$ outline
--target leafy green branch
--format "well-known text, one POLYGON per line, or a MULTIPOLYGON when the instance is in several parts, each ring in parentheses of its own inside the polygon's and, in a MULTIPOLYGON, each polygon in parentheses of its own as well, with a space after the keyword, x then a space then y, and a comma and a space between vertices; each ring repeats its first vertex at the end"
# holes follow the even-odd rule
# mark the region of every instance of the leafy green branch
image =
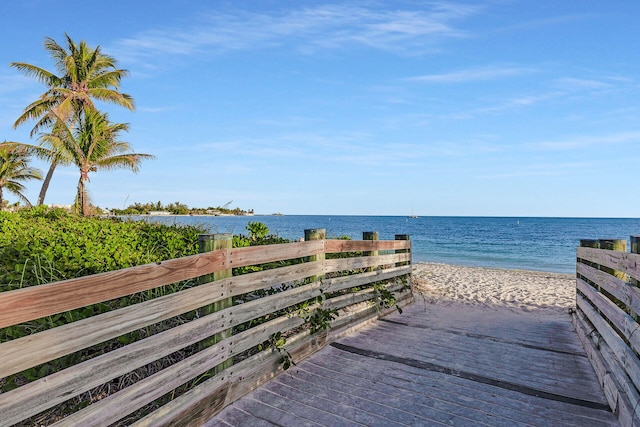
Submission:
POLYGON ((373 284, 374 293, 374 297, 373 301, 379 309, 391 308, 395 306, 398 312, 398 313, 402 314, 402 308, 397 304, 397 300, 393 292, 388 290, 385 283, 381 282, 378 282, 373 284))
POLYGON ((331 323, 338 315, 337 309, 326 309, 322 307, 326 298, 326 294, 322 293, 316 297, 301 304, 296 311, 297 316, 303 319, 309 325, 310 333, 313 334, 331 327, 331 323))
POLYGON ((295 362, 292 360, 292 356, 284 347, 286 343, 286 338, 281 335, 283 334, 279 331, 270 336, 268 340, 263 343, 258 345, 258 348, 260 351, 270 349, 275 352, 276 351, 280 354, 279 363, 282 364, 284 370, 290 369, 291 365, 296 366, 295 362))

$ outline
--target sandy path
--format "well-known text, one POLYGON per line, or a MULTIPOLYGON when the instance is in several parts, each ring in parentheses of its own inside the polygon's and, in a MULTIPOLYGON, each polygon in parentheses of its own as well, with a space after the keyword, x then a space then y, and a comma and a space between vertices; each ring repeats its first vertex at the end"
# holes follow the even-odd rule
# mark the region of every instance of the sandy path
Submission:
POLYGON ((533 311, 553 313, 567 313, 568 309, 575 306, 575 275, 527 271, 469 267, 431 263, 415 263, 412 280, 417 299, 424 299, 425 302, 449 305, 460 304, 493 308, 507 308, 516 311, 533 311))

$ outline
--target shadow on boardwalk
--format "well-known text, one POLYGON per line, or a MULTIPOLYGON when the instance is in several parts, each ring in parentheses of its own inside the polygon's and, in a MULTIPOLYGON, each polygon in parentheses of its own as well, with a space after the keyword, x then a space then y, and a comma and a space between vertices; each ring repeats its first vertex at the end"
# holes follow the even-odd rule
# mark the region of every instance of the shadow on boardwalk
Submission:
POLYGON ((465 305, 442 305, 417 303, 406 308, 402 315, 394 314, 348 337, 342 338, 228 407, 208 422, 206 426, 265 426, 274 425, 289 426, 408 425, 571 426, 596 426, 619 425, 610 411, 591 366, 572 327, 569 315, 481 308, 465 305))

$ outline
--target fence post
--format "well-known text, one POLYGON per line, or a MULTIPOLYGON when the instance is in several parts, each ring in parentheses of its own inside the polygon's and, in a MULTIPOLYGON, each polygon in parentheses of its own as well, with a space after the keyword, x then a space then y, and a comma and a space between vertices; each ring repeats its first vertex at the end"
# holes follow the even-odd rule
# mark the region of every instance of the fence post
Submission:
MULTIPOLYGON (((600 247, 599 245, 599 241, 596 239, 580 239, 580 247, 585 247, 598 249, 600 247)), ((599 265, 595 263, 591 262, 581 259, 578 260, 591 267, 598 269, 599 265)))
MULTIPOLYGON (((395 236, 395 240, 410 240, 410 236, 407 234, 396 234, 395 236)), ((401 250, 396 250, 395 253, 408 253, 410 249, 399 249, 401 250)), ((410 264, 410 262, 399 262, 395 264, 396 267, 410 264)))
MULTIPOLYGON (((615 251, 622 252, 626 252, 627 247, 627 243, 626 239, 599 239, 599 245, 600 249, 610 250, 615 251)), ((626 281, 628 280, 627 273, 606 267, 601 267, 600 269, 610 274, 619 279, 626 281)))
MULTIPOLYGON (((367 232, 363 232, 363 240, 368 240, 375 241, 379 240, 379 233, 376 231, 371 231, 367 232)), ((363 256, 375 256, 379 255, 377 250, 375 251, 363 251, 363 256)), ((372 271, 376 268, 372 267, 368 267, 366 271, 372 271)))
MULTIPOLYGON (((304 229, 304 237, 305 241, 318 240, 326 240, 326 229, 304 229)), ((308 259, 309 262, 316 261, 325 261, 325 253, 323 248, 323 253, 321 254, 309 256, 308 259)), ((312 276, 311 275, 310 280, 312 282, 324 279, 324 274, 320 275, 312 276)))
MULTIPOLYGON (((232 234, 223 233, 225 234, 204 234, 198 235, 199 252, 202 253, 225 249, 232 249, 232 234)), ((205 275, 200 278, 200 283, 208 283, 214 281, 232 277, 232 269, 228 268, 211 274, 205 275)), ((216 302, 204 308, 205 315, 233 306, 233 298, 228 298, 223 300, 216 302)), ((203 347, 207 347, 221 341, 226 338, 231 337, 232 333, 230 329, 214 335, 209 339, 204 342, 203 347)), ((219 373, 233 364, 233 359, 230 358, 215 367, 215 373, 219 373)))
MULTIPOLYGON (((640 235, 636 236, 630 236, 630 251, 631 253, 640 254, 640 235)), ((640 282, 636 279, 630 277, 630 281, 632 285, 636 286, 640 286, 640 282)))

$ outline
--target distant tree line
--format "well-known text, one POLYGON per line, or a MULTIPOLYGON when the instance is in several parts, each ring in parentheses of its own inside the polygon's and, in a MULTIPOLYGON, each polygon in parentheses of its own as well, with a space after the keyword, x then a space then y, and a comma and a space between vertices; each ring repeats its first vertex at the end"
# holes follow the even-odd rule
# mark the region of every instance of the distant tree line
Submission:
POLYGON ((137 202, 123 209, 112 209, 111 212, 115 215, 146 215, 155 212, 167 212, 171 214, 178 215, 251 215, 254 213, 254 209, 244 210, 237 207, 233 209, 222 207, 190 208, 185 204, 179 202, 175 202, 164 205, 159 200, 158 202, 140 203, 137 202))

